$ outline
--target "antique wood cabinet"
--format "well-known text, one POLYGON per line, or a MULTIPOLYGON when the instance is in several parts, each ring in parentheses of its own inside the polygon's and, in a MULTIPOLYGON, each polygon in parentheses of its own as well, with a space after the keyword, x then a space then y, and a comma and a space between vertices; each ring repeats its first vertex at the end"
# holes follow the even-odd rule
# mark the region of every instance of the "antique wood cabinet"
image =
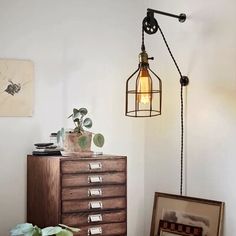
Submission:
POLYGON ((126 157, 122 156, 102 155, 95 156, 88 158, 77 158, 57 156, 33 156, 29 155, 27 158, 27 222, 35 224, 41 227, 54 226, 60 223, 80 228, 81 230, 78 235, 82 236, 93 235, 116 236, 123 236, 127 235, 127 186, 126 182, 127 178, 127 164, 126 157))

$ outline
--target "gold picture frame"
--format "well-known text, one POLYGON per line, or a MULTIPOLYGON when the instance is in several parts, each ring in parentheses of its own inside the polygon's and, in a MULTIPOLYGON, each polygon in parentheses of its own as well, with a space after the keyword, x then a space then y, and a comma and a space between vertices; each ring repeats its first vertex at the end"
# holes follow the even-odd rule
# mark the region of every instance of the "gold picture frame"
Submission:
POLYGON ((202 236, 222 236, 223 213, 224 209, 224 202, 199 198, 183 196, 171 194, 166 193, 156 192, 154 197, 154 201, 152 219, 150 236, 159 236, 158 233, 160 220, 164 220, 170 222, 198 227, 202 227, 203 231, 202 236))

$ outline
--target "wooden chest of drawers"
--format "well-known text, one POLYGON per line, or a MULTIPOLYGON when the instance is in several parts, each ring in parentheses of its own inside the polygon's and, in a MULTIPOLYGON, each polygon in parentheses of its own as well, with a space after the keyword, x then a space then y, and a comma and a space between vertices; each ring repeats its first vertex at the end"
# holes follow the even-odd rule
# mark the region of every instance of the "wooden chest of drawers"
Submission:
POLYGON ((91 235, 118 236, 125 236, 127 233, 127 186, 126 182, 127 176, 127 165, 126 157, 106 155, 101 155, 90 158, 75 158, 56 156, 48 157, 28 156, 27 161, 27 222, 35 224, 41 227, 52 226, 56 225, 60 223, 80 228, 81 230, 78 235, 83 236, 91 235))

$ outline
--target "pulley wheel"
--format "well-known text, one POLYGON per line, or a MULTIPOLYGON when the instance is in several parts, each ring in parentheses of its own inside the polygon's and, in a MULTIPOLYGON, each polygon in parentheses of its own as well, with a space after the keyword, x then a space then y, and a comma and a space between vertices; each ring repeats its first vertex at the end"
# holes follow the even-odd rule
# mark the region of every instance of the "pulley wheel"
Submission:
POLYGON ((148 34, 155 34, 157 32, 158 28, 158 24, 155 18, 145 17, 143 21, 143 27, 144 31, 148 34))

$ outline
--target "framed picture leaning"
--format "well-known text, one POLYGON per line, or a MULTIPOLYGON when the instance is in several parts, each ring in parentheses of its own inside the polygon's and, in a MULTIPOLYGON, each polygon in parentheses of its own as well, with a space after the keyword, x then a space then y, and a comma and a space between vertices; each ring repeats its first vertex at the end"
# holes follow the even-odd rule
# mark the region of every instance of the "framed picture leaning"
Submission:
MULTIPOLYGON (((153 212, 152 216, 151 231, 150 236, 160 236, 160 220, 173 223, 196 227, 202 228, 202 236, 221 236, 223 219, 224 202, 191 197, 177 195, 165 193, 156 192, 154 198, 153 212)), ((178 234, 181 235, 186 235, 184 234, 178 234)))

